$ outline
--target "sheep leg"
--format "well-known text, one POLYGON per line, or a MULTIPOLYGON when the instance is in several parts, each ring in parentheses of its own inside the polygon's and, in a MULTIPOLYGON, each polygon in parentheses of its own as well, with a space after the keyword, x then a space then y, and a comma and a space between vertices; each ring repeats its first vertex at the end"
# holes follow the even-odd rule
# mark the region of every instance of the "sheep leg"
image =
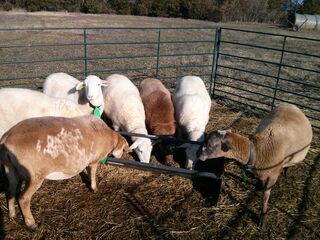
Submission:
POLYGON ((91 186, 90 184, 90 186, 93 192, 97 192, 96 176, 96 172, 97 170, 98 164, 94 163, 96 164, 92 164, 87 167, 87 171, 89 175, 90 179, 91 186))
POLYGON ((7 178, 9 183, 8 190, 6 193, 7 205, 8 205, 9 215, 10 218, 14 218, 16 215, 15 206, 14 201, 18 183, 16 173, 15 175, 14 169, 10 166, 4 166, 7 178))
POLYGON ((24 190, 19 199, 19 203, 25 223, 30 229, 35 229, 37 226, 35 222, 34 218, 31 211, 30 206, 31 199, 33 195, 40 187, 44 179, 32 179, 28 182, 27 182, 24 190))
POLYGON ((268 208, 268 203, 273 185, 275 184, 277 179, 272 179, 269 177, 268 177, 266 182, 264 185, 264 192, 262 202, 262 209, 260 217, 259 226, 262 229, 264 229, 266 221, 268 208))

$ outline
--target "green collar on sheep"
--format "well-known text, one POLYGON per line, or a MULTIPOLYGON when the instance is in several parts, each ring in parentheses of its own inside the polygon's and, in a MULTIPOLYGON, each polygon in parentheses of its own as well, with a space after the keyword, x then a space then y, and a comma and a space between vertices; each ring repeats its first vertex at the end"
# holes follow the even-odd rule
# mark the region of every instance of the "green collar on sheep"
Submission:
POLYGON ((108 156, 104 158, 99 161, 100 164, 106 164, 108 161, 108 156))
POLYGON ((102 110, 98 107, 94 107, 92 114, 96 117, 99 118, 101 118, 103 111, 100 111, 102 110))

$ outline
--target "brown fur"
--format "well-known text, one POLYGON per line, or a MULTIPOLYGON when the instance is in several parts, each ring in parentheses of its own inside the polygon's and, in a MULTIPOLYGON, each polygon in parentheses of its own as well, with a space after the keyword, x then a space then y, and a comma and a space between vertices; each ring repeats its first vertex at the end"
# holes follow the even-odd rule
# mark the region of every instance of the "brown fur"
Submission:
POLYGON ((176 127, 174 116, 174 109, 170 93, 160 81, 156 79, 145 79, 141 84, 139 88, 141 98, 145 109, 146 119, 146 125, 151 134, 162 135, 174 135, 176 127))
MULTIPOLYGON (((271 191, 279 176, 284 168, 291 166, 303 161, 309 149, 312 139, 312 130, 310 122, 305 116, 302 111, 295 106, 290 104, 282 104, 269 113, 261 122, 257 128, 255 133, 252 138, 254 148, 253 171, 261 181, 264 187, 263 206, 261 214, 260 224, 263 226, 265 222, 265 218, 267 211, 267 206, 271 191)), ((235 159, 243 164, 248 164, 250 153, 250 140, 237 134, 229 132, 223 133, 216 132, 210 133, 206 146, 201 154, 200 159, 204 160, 208 158, 225 157, 235 159)))
MULTIPOLYGON (((176 130, 176 125, 174 117, 174 108, 170 93, 160 81, 156 79, 144 79, 139 88, 141 98, 144 106, 146 117, 146 126, 150 134, 161 135, 174 135, 176 130)), ((160 155, 166 155, 165 160, 169 165, 173 158, 172 154, 168 145, 159 145, 160 155)))
POLYGON ((22 121, 10 129, 3 137, 0 144, 0 159, 5 168, 9 184, 7 197, 10 218, 15 216, 14 198, 18 182, 23 181, 26 185, 19 199, 19 204, 27 226, 34 229, 36 225, 30 209, 30 205, 31 197, 41 185, 44 180, 50 174, 59 172, 71 177, 81 172, 87 167, 90 175, 92 190, 96 191, 96 172, 99 160, 110 154, 120 157, 124 149, 128 149, 128 144, 122 136, 112 130, 101 120, 92 116, 86 116, 73 118, 53 117, 32 118, 22 121))

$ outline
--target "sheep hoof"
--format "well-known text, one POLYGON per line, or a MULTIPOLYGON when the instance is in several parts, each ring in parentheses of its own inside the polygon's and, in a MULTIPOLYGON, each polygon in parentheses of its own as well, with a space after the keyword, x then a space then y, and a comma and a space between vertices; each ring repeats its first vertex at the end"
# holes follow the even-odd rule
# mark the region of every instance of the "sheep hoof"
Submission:
POLYGON ((26 223, 27 228, 32 231, 36 229, 37 229, 37 225, 34 221, 33 223, 26 223))
POLYGON ((261 213, 259 221, 259 228, 262 230, 266 229, 265 228, 265 224, 266 226, 265 222, 266 224, 266 214, 265 213, 261 213))

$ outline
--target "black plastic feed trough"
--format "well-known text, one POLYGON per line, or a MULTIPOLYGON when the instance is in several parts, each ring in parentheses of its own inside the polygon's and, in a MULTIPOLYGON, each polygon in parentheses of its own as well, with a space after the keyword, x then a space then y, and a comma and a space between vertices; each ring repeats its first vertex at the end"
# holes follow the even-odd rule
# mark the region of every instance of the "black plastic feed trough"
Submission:
MULTIPOLYGON (((111 165, 122 167, 154 172, 156 173, 160 173, 187 178, 192 180, 194 188, 199 191, 209 204, 217 204, 219 198, 221 187, 222 182, 224 174, 224 158, 208 160, 204 162, 200 161, 197 162, 194 170, 185 169, 183 168, 171 167, 163 165, 157 165, 129 160, 109 157, 107 163, 111 165)), ((153 141, 159 142, 163 142, 177 145, 180 144, 187 143, 201 145, 203 142, 184 140, 180 140, 175 138, 171 136, 163 136, 149 135, 134 133, 122 132, 118 132, 121 134, 127 136, 132 136, 148 138, 153 141)), ((180 151, 176 151, 174 154, 174 158, 177 159, 178 158, 183 161, 185 160, 184 154, 180 151)))

